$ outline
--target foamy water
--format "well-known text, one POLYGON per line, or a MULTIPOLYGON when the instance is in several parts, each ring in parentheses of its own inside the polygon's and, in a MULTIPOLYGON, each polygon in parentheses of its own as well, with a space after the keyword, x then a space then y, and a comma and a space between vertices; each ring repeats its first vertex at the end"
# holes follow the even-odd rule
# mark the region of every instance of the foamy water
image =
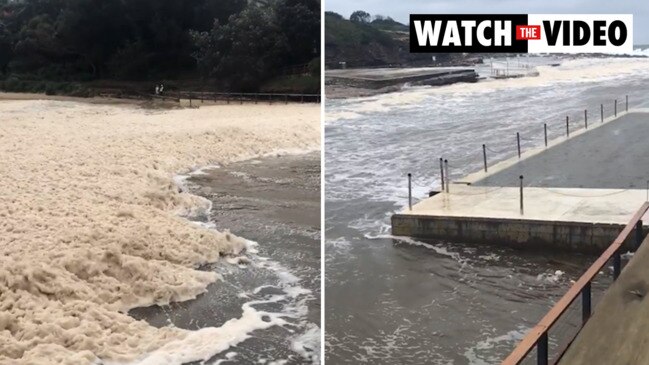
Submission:
POLYGON ((326 218, 327 362, 333 364, 362 362, 384 364, 395 363, 485 364, 497 362, 507 354, 526 330, 534 324, 592 260, 587 256, 523 253, 502 248, 437 241, 427 242, 390 236, 389 216, 407 205, 407 173, 413 173, 413 199, 425 198, 430 189, 439 189, 439 157, 448 158, 451 180, 482 169, 482 143, 487 144, 489 164, 516 156, 516 132, 521 133, 522 150, 543 145, 543 123, 547 123, 549 139, 565 135, 565 116, 570 115, 571 130, 583 129, 583 110, 588 109, 590 123, 598 123, 600 103, 604 104, 605 116, 613 115, 614 99, 618 99, 618 112, 624 109, 625 95, 629 95, 631 109, 649 107, 649 59, 627 58, 561 60, 560 67, 538 66, 539 77, 482 81, 472 84, 457 84, 441 87, 406 87, 401 92, 346 100, 327 100, 325 128, 326 188, 326 218))
MULTIPOLYGON (((254 308, 255 301, 242 307, 243 315, 217 327, 191 331, 170 327, 156 328, 125 314, 131 308, 189 300, 205 292, 207 286, 220 279, 216 273, 194 270, 200 265, 216 261, 223 256, 254 255, 247 241, 231 234, 194 225, 178 215, 197 215, 210 209, 209 201, 180 191, 174 176, 195 166, 217 165, 285 150, 310 150, 319 146, 319 107, 310 105, 268 106, 216 106, 189 110, 151 111, 129 106, 110 106, 58 101, 0 101, 0 182, 4 188, 0 194, 0 306, 0 363, 12 364, 31 363, 177 363, 205 359, 243 340, 255 329, 284 324, 286 314, 267 313, 254 308)), ((286 283, 287 295, 298 295, 298 286, 286 283)))

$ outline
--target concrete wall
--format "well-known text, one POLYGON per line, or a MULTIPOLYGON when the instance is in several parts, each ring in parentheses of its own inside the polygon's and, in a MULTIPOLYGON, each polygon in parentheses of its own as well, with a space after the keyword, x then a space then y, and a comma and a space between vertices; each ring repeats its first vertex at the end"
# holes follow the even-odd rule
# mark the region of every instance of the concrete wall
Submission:
POLYGON ((326 83, 332 85, 339 85, 372 89, 378 89, 395 85, 401 85, 410 82, 410 83, 428 85, 444 85, 462 82, 476 82, 478 77, 477 73, 471 68, 466 70, 452 70, 444 72, 432 72, 429 74, 424 74, 405 76, 396 76, 392 77, 387 75, 383 78, 370 78, 347 76, 326 76, 326 83))
MULTIPOLYGON (((546 249, 550 248, 576 252, 588 252, 599 253, 610 245, 623 229, 625 225, 611 224, 599 224, 572 222, 545 221, 458 217, 424 216, 405 214, 394 214, 392 218, 392 234, 396 236, 408 236, 423 239, 439 239, 457 242, 469 242, 505 245, 528 249, 546 249)), ((631 234, 625 245, 625 249, 630 249, 633 245, 634 234, 631 234)))

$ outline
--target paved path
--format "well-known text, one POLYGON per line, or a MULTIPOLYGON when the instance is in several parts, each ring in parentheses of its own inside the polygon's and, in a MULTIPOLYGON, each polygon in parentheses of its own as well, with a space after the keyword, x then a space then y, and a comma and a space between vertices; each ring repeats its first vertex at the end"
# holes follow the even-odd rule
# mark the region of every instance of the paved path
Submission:
POLYGON ((649 153, 649 113, 632 112, 599 126, 599 120, 591 122, 591 129, 555 146, 525 159, 475 182, 473 185, 482 186, 518 186, 520 174, 524 176, 524 185, 538 187, 595 188, 612 189, 625 188, 646 189, 649 178, 649 164, 647 160, 649 153))

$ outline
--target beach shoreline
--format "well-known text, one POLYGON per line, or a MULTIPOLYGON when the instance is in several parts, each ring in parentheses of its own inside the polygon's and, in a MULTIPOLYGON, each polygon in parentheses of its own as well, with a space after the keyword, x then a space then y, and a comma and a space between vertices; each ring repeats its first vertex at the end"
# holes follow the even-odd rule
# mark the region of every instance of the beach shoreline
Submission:
POLYGON ((173 181, 174 174, 214 163, 229 163, 279 151, 319 149, 319 105, 270 105, 216 106, 185 110, 150 110, 131 105, 110 105, 70 99, 27 100, 27 96, 1 96, 0 155, 3 160, 2 182, 7 188, 2 197, 0 229, 7 232, 0 240, 2 258, 0 303, 19 303, 4 313, 0 323, 9 329, 0 335, 0 363, 33 363, 45 358, 90 363, 99 359, 118 362, 146 361, 146 355, 167 347, 167 363, 183 363, 188 358, 172 357, 173 344, 184 339, 196 339, 197 334, 172 328, 157 329, 122 313, 131 308, 187 300, 204 292, 207 285, 218 279, 216 275, 195 270, 198 266, 218 260, 221 255, 239 255, 246 248, 246 241, 226 232, 216 233, 195 227, 177 215, 205 208, 205 202, 179 191, 173 181), (53 323, 43 324, 44 318, 51 318, 53 323))
POLYGON ((206 293, 191 301, 134 309, 128 313, 137 319, 144 319, 153 326, 160 327, 172 325, 179 328, 195 330, 207 327, 220 327, 227 321, 238 321, 247 306, 251 303, 249 310, 268 314, 269 318, 280 317, 287 322, 268 327, 263 321, 257 322, 255 331, 250 326, 245 332, 249 337, 210 358, 208 364, 235 359, 249 363, 286 361, 297 364, 319 364, 320 290, 319 260, 320 214, 319 176, 320 156, 318 152, 297 153, 275 155, 216 166, 207 166, 178 177, 184 190, 211 201, 212 209, 194 217, 187 217, 194 224, 216 230, 226 228, 234 234, 257 243, 245 256, 227 258, 226 262, 204 265, 200 270, 216 272, 222 279, 210 285, 206 293), (288 329, 292 335, 285 336, 288 329))

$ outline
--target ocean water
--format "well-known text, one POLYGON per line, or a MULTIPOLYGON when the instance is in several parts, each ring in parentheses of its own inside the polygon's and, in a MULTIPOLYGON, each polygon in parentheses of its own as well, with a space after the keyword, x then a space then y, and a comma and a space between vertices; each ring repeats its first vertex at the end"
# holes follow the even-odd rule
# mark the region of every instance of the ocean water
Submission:
POLYGON ((321 363, 320 312, 320 152, 302 154, 266 157, 220 166, 208 166, 176 179, 189 192, 211 201, 211 209, 192 218, 195 224, 212 229, 227 230, 250 241, 247 255, 240 257, 226 257, 201 269, 216 272, 221 279, 207 287, 208 291, 194 300, 131 310, 130 315, 159 327, 170 325, 197 332, 212 328, 222 329, 222 337, 232 339, 220 352, 210 347, 209 338, 200 337, 208 354, 206 361, 191 364, 316 364, 321 363))
MULTIPOLYGON (((588 256, 547 251, 526 252, 490 245, 476 245, 438 241, 427 242, 391 237, 389 217, 407 205, 407 173, 413 173, 413 196, 415 200, 424 198, 429 190, 439 188, 439 157, 448 159, 451 180, 482 169, 482 143, 488 144, 490 164, 516 155, 516 132, 521 133, 522 150, 543 144, 543 123, 547 123, 549 139, 565 135, 565 116, 570 115, 571 130, 583 129, 583 110, 589 110, 589 123, 599 120, 600 104, 604 104, 605 116, 613 115, 614 99, 618 99, 618 111, 624 110, 626 94, 631 108, 649 107, 649 59, 627 58, 580 58, 560 60, 560 67, 549 66, 557 60, 535 59, 540 76, 502 80, 486 80, 473 84, 458 84, 441 87, 404 87, 401 92, 362 98, 326 101, 325 140, 326 217, 325 221, 326 359, 328 364, 370 363, 375 364, 498 364, 595 258, 588 256)), ((550 333, 554 344, 574 327, 568 322, 550 333)), ((609 277, 604 271, 593 287, 603 289, 609 277)), ((489 74, 486 64, 479 73, 489 74)))

